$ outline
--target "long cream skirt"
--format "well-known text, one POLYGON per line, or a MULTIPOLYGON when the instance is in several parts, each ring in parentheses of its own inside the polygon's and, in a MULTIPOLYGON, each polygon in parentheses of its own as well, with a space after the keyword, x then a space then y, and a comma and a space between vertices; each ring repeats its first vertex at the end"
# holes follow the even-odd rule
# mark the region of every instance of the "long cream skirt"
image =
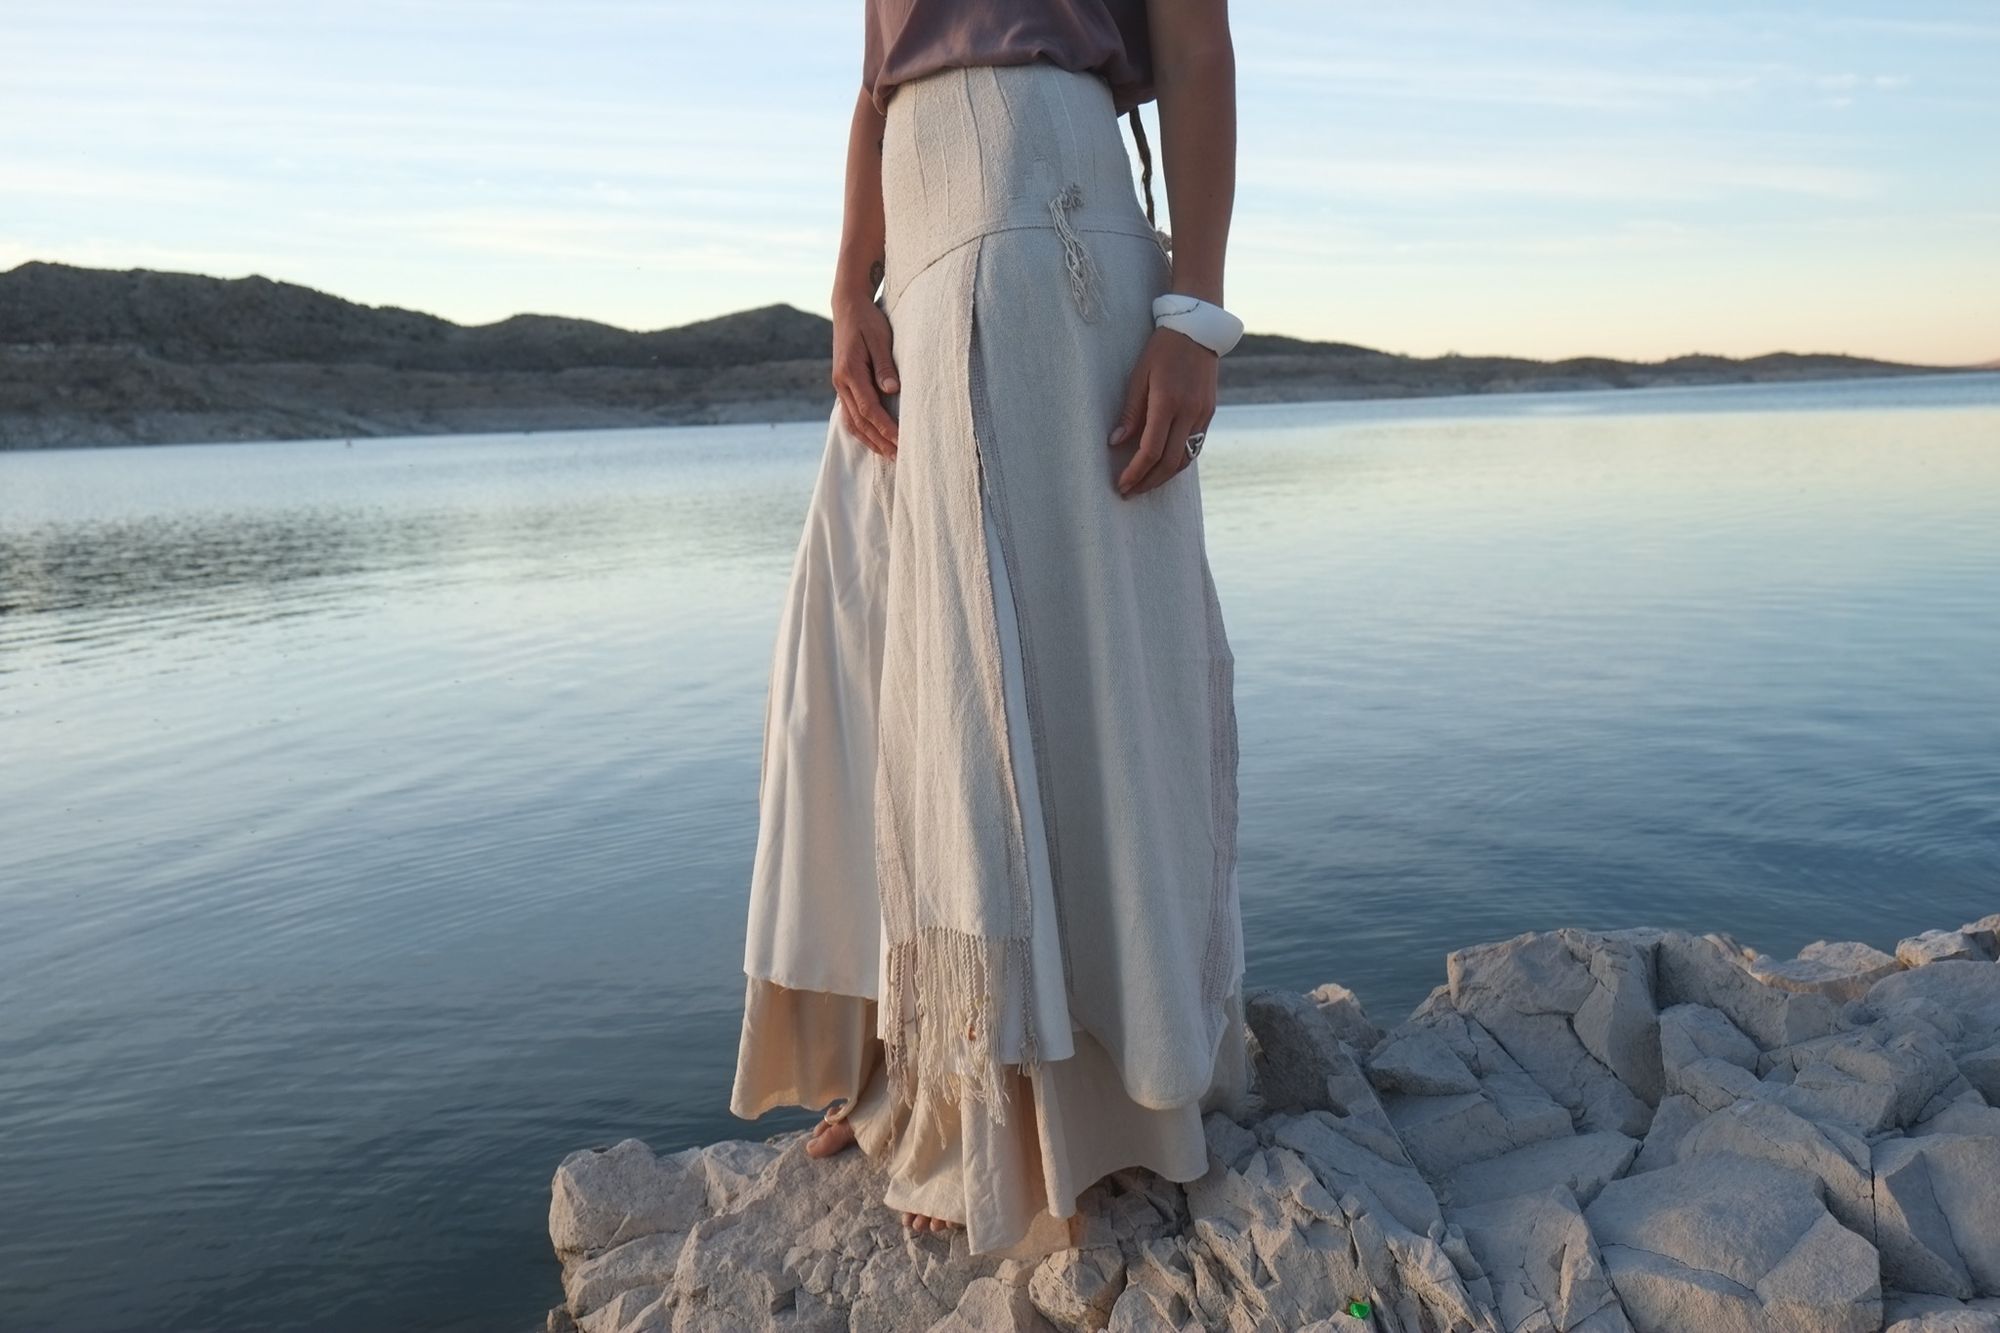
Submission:
MULTIPOLYGON (((1021 1244, 1040 1219, 1074 1217, 1079 1196, 1106 1174, 1141 1166, 1174 1181, 1192 1181, 1207 1168, 1202 1115, 1208 1109, 1238 1109, 1248 1089, 1248 1061, 1239 997, 1232 995, 1209 1097, 1168 1110, 1143 1107, 1126 1092, 1117 1065, 1098 1042, 1079 1028, 1070 1032, 1073 1055, 1012 1073, 1004 1124, 979 1103, 951 1103, 933 1095, 903 1106, 889 1093, 873 998, 800 988, 753 975, 748 981, 731 1112, 748 1120, 783 1106, 820 1108, 841 1101, 836 1118, 849 1118, 861 1150, 885 1163, 891 1180, 883 1202, 892 1209, 948 1219, 964 1225, 975 1254, 1021 1244)), ((990 565, 1000 622, 1012 752, 1030 825, 1031 869, 1040 920, 1055 921, 1031 747, 1018 742, 1029 735, 1018 641, 1010 631, 1014 614, 1004 566, 996 557, 990 565)), ((867 502, 848 489, 863 485, 873 455, 840 424, 837 408, 808 530, 867 502)), ((836 569, 843 551, 864 560, 871 543, 835 539, 817 545, 825 560, 803 562, 791 594, 796 604, 836 605, 838 589, 867 585, 864 573, 836 569)), ((775 686, 781 691, 805 691, 781 669, 775 686)), ((844 637, 865 642, 865 627, 844 637)))
POLYGON ((1043 1219, 1074 1216, 1079 1196, 1107 1173, 1138 1166, 1186 1182, 1205 1170, 1204 1111, 1240 1107, 1248 1081, 1240 998, 1242 947, 1235 893, 1235 743, 1230 664, 1203 549, 1195 471, 1130 501, 1110 493, 1117 460, 1100 442, 1151 327, 1147 306, 1170 272, 1136 200, 1106 87, 1091 76, 1041 64, 943 71, 900 89, 891 103, 885 182, 891 234, 885 299, 904 391, 888 402, 905 427, 897 461, 874 456, 833 411, 774 653, 759 798, 762 817, 744 965, 748 980, 732 1112, 751 1119, 774 1107, 842 1105, 862 1149, 887 1167, 887 1206, 963 1223, 975 1253, 1013 1248, 1043 1219), (876 833, 886 828, 922 858, 922 893, 975 883, 1016 895, 1007 967, 995 970, 999 1097, 949 1097, 929 1078, 905 1101, 889 1078, 883 1036, 906 1034, 924 1004, 892 989, 876 833), (926 645, 947 655, 968 644, 999 663, 992 689, 932 671, 926 645), (903 785, 889 807, 878 806, 877 770, 903 785), (918 585, 944 600, 892 605, 918 585))

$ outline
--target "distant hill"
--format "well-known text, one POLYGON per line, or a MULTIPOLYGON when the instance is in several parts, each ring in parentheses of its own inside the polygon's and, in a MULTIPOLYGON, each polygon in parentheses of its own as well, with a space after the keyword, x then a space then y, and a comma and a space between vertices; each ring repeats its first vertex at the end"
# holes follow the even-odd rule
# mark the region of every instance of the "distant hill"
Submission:
MULTIPOLYGON (((639 333, 585 320, 528 314, 474 327, 402 308, 364 306, 299 285, 252 277, 232 280, 147 270, 112 271, 32 261, 0 275, 0 448, 510 430, 824 418, 832 409, 830 320, 780 303, 668 329, 639 333)), ((1506 357, 1405 357, 1346 343, 1248 333, 1221 366, 1225 403, 1704 383, 1946 371, 1837 355, 1777 353, 1745 360, 1691 354, 1651 364, 1582 357, 1552 363, 1506 357)))
POLYGON ((0 345, 121 346, 185 364, 238 364, 281 361, 372 364, 394 369, 548 371, 587 367, 705 367, 830 355, 830 320, 780 304, 647 334, 582 320, 528 314, 473 328, 403 308, 363 306, 302 286, 254 276, 235 280, 146 270, 109 271, 30 261, 0 276, 0 345))

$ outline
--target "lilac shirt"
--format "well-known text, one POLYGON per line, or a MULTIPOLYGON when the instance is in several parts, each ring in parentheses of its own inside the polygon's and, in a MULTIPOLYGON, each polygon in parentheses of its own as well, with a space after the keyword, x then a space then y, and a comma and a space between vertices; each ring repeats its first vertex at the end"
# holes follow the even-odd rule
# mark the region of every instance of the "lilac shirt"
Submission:
POLYGON ((1145 0, 866 0, 863 84, 878 111, 885 111, 894 87, 943 67, 1018 64, 1042 58, 1063 68, 1096 74, 1109 84, 1117 114, 1153 98, 1150 43, 1145 0))

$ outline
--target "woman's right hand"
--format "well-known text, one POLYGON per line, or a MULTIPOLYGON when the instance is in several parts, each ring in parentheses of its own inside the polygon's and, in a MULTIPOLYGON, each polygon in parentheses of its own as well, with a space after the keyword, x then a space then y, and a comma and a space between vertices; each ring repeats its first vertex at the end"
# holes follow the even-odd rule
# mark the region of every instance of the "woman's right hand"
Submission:
POLYGON ((836 297, 833 303, 833 360, 831 380, 837 394, 848 429, 873 451, 890 460, 896 456, 897 422, 889 412, 882 397, 900 390, 892 353, 892 329, 886 314, 872 297, 857 293, 836 297))

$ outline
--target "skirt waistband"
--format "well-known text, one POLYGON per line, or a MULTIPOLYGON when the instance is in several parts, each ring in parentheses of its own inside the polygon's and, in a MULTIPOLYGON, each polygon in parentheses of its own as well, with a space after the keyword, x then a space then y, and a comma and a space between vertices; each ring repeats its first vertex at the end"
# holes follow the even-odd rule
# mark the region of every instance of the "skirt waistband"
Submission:
POLYGON ((1022 64, 946 67, 900 86, 888 105, 881 155, 885 228, 885 300, 892 305, 902 288, 942 255, 986 233, 1026 227, 1051 228, 1063 237, 1070 279, 1083 302, 1089 268, 1080 234, 1109 231, 1159 241, 1141 206, 1109 86, 1098 76, 1037 61, 1022 64))

